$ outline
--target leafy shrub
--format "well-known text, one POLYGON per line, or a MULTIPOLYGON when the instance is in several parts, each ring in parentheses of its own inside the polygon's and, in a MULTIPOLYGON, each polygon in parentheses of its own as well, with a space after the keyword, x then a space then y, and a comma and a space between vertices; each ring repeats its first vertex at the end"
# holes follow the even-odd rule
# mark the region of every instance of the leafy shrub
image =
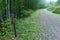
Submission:
POLYGON ((60 14, 60 10, 57 10, 57 9, 53 11, 53 13, 60 14))
POLYGON ((54 7, 49 7, 48 10, 54 12, 52 13, 60 14, 60 6, 56 6, 54 7))
POLYGON ((55 10, 52 12, 55 13, 60 14, 60 6, 57 6, 55 10))
POLYGON ((48 8, 49 11, 53 11, 55 8, 56 7, 52 6, 48 8))
POLYGON ((20 18, 27 17, 31 15, 33 11, 31 10, 21 10, 20 13, 16 14, 19 16, 16 17, 20 18))
POLYGON ((3 40, 7 35, 11 35, 9 34, 10 32, 9 26, 11 25, 10 19, 8 20, 7 20, 1 23, 2 27, 0 29, 0 40, 3 40))

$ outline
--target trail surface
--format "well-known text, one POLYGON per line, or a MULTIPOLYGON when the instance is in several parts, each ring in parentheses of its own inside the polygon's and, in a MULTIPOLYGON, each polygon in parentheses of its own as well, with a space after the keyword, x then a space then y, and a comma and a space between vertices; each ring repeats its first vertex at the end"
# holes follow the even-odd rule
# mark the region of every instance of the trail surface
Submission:
MULTIPOLYGON (((56 16, 52 13, 44 9, 42 9, 40 13, 40 18, 39 16, 38 22, 41 22, 43 24, 45 32, 44 35, 43 40, 60 40, 60 17, 56 16)), ((39 40, 40 40, 40 39, 39 38, 39 40)))

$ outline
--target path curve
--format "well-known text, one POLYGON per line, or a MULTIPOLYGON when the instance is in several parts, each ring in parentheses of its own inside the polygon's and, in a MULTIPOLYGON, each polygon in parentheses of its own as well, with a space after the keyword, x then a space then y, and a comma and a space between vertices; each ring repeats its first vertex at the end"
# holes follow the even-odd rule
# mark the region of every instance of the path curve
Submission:
POLYGON ((56 16, 52 13, 44 9, 41 10, 40 19, 37 21, 41 21, 39 22, 43 23, 44 28, 45 32, 44 35, 43 40, 60 40, 60 17, 56 16))

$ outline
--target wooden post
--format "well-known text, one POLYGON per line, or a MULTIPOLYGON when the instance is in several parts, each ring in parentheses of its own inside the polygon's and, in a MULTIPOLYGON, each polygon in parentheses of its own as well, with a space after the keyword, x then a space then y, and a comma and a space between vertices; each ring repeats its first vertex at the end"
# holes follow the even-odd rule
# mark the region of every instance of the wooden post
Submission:
POLYGON ((17 36, 16 29, 15 19, 14 18, 14 14, 11 15, 12 20, 11 18, 14 29, 14 33, 16 39, 17 36))
POLYGON ((14 30, 14 34, 15 38, 17 37, 16 28, 15 17, 15 0, 10 0, 10 7, 11 19, 14 30))

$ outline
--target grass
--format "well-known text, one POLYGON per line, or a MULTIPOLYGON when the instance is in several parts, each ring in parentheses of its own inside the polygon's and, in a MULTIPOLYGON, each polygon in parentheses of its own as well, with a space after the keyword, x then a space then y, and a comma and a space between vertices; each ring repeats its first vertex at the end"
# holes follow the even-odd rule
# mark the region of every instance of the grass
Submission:
POLYGON ((26 18, 23 20, 24 19, 18 20, 17 24, 18 24, 17 32, 19 30, 18 34, 19 34, 20 36, 19 40, 35 40, 37 28, 38 24, 37 24, 36 20, 40 13, 40 10, 39 10, 35 12, 30 16, 31 17, 26 18), (20 21, 20 22, 19 23, 19 21, 20 21), (20 28, 19 29, 19 27, 20 27, 20 28))
POLYGON ((53 14, 56 16, 60 17, 60 14, 53 14))
MULTIPOLYGON (((17 40, 35 40, 36 39, 36 35, 38 34, 36 34, 38 30, 36 29, 40 28, 40 33, 41 37, 40 38, 42 37, 43 31, 41 24, 40 25, 37 21, 37 19, 40 15, 40 10, 37 10, 33 12, 31 16, 26 18, 20 19, 16 19, 16 28, 18 37, 17 40)), ((8 40, 13 40, 11 39, 16 40, 14 37, 14 33, 13 28, 11 25, 10 28, 11 29, 9 35, 10 36, 8 40)))

